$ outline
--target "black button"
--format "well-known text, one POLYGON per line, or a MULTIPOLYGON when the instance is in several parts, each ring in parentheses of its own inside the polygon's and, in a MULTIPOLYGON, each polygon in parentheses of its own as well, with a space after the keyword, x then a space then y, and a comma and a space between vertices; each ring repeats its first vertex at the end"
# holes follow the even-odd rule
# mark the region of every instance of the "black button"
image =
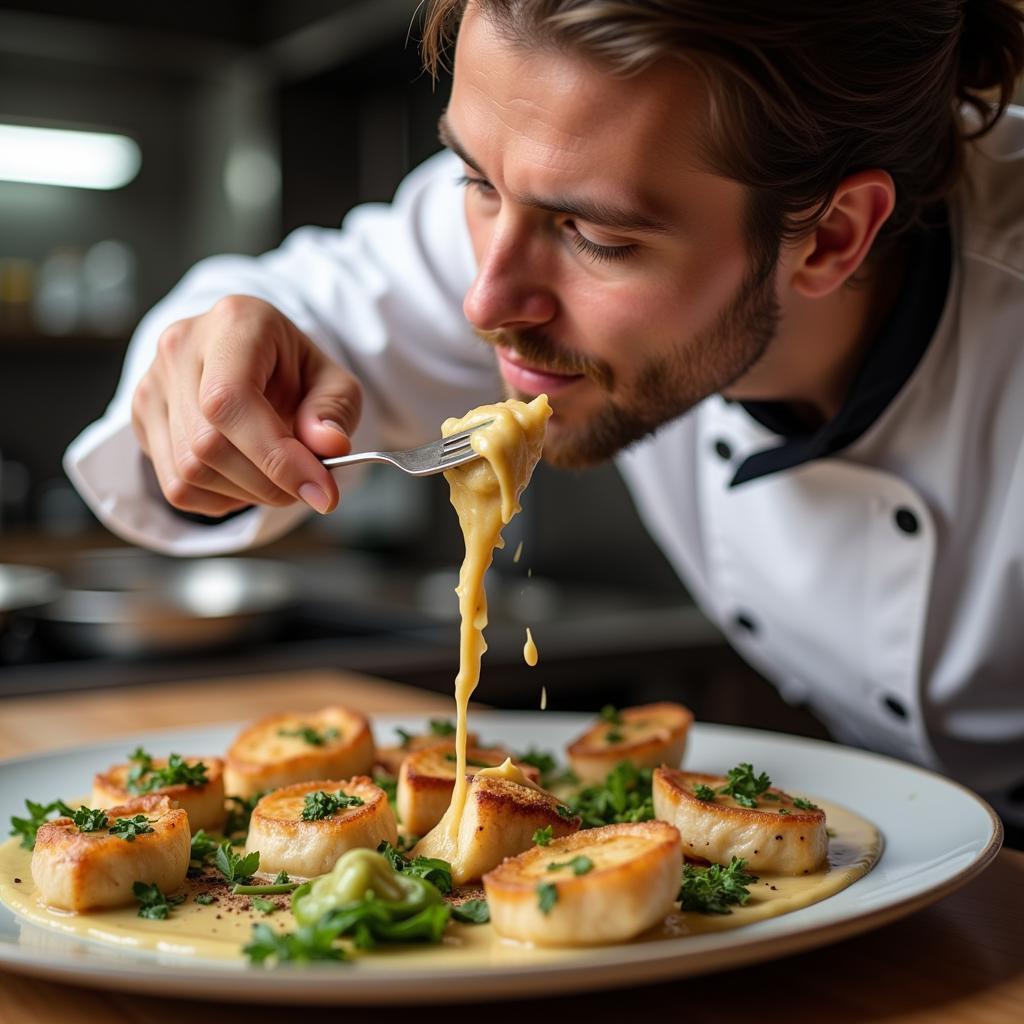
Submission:
POLYGON ((753 634, 757 632, 758 628, 757 624, 749 614, 745 612, 740 612, 735 615, 734 620, 735 625, 753 634))
POLYGON ((719 439, 714 443, 714 449, 717 455, 723 460, 727 461, 731 459, 732 455, 732 450, 730 446, 725 440, 719 439))
POLYGON ((902 719, 905 719, 909 716, 907 710, 903 703, 896 698, 891 696, 884 697, 884 703, 891 713, 902 719))
POLYGON ((911 535, 917 533, 919 529, 919 522, 917 517, 914 512, 906 508, 900 508, 896 510, 894 518, 896 526, 902 531, 911 535))

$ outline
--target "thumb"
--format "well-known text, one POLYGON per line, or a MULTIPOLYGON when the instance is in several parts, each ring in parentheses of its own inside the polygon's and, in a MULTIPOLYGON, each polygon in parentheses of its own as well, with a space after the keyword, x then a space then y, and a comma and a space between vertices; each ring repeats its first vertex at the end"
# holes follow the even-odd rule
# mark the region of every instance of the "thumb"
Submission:
POLYGON ((313 452, 323 458, 348 454, 351 450, 350 436, 358 425, 362 407, 362 389, 357 379, 335 363, 324 359, 313 371, 308 380, 308 390, 296 412, 294 429, 296 437, 313 452))

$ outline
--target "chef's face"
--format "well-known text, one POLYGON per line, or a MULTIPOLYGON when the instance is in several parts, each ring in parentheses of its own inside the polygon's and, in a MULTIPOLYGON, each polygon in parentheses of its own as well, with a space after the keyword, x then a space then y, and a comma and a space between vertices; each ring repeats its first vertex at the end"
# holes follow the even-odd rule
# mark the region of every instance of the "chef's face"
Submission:
POLYGON ((463 303, 466 316, 481 336, 495 346, 508 394, 525 399, 546 391, 554 410, 544 456, 558 465, 581 466, 603 460, 743 376, 773 339, 779 316, 771 262, 755 267, 743 235, 745 189, 704 167, 698 156, 703 129, 697 112, 707 106, 697 78, 680 64, 665 62, 631 78, 613 77, 583 57, 511 44, 470 5, 459 32, 451 100, 441 128, 442 139, 464 159, 467 193, 464 205, 479 272, 463 303))

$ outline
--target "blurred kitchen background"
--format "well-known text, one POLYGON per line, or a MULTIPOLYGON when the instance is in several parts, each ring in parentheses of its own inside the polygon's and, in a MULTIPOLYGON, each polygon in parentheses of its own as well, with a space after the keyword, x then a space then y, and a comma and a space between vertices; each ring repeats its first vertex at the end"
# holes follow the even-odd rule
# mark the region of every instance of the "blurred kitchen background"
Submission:
MULTIPOLYGON (((462 544, 443 478, 418 482, 384 470, 338 510, 248 558, 181 564, 130 550, 99 526, 63 476, 59 459, 68 442, 103 410, 113 391, 128 339, 138 318, 198 259, 217 252, 263 252, 300 224, 336 225, 353 204, 388 200, 406 172, 438 148, 434 128, 448 91, 422 74, 410 22, 413 0, 118 0, 0 1, 0 139, 6 126, 85 129, 117 135, 104 188, 0 180, 0 564, 0 696, 315 667, 359 670, 448 693, 458 655, 454 581, 462 544)), ((639 522, 613 468, 572 476, 540 468, 489 580, 492 613, 480 700, 504 707, 536 708, 545 685, 550 708, 583 709, 670 697, 688 702, 701 718, 820 733, 808 715, 783 705, 768 686, 736 658, 689 598, 639 522), (532 626, 542 660, 532 671, 522 663, 525 626, 532 626)), ((43 172, 85 170, 85 158, 50 159, 43 172)), ((31 152, 6 138, 0 148, 31 152)))

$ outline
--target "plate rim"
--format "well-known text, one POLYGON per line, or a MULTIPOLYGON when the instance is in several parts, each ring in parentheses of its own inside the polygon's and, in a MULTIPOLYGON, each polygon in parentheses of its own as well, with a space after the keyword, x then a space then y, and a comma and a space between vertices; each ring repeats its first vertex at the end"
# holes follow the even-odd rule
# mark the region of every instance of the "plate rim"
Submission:
MULTIPOLYGON (((436 964, 404 970, 402 986, 394 987, 394 976, 376 968, 357 975, 315 966, 256 971, 242 962, 176 960, 155 954, 134 961, 102 958, 102 944, 87 943, 85 956, 95 955, 95 960, 73 958, 56 965, 17 943, 0 939, 0 970, 97 988, 226 1001, 350 1005, 407 1005, 414 1002, 464 1002, 500 998, 534 998, 552 994, 609 989, 627 983, 650 983, 719 972, 828 945, 895 921, 942 899, 983 872, 996 857, 1003 843, 1003 823, 985 799, 963 784, 932 769, 883 754, 813 738, 720 723, 698 722, 692 728, 710 738, 749 737, 795 744, 812 751, 848 753, 953 787, 987 813, 991 828, 985 846, 953 874, 925 890, 876 908, 764 938, 756 931, 758 921, 739 932, 727 931, 712 946, 680 958, 677 938, 633 945, 638 953, 621 958, 631 943, 581 949, 578 961, 545 963, 513 968, 487 965, 473 970, 436 964), (728 946, 731 955, 722 963, 720 946, 728 946), (171 988, 187 977, 188 991, 171 988), (463 982, 455 991, 449 987, 456 978, 463 982)), ((225 722, 132 731, 84 743, 0 759, 0 772, 46 760, 80 756, 112 745, 127 736, 158 739, 187 733, 229 731, 243 723, 225 722)), ((590 721, 592 714, 569 712, 509 711, 482 709, 473 716, 478 720, 541 716, 590 721)), ((426 722, 431 713, 388 712, 366 716, 375 724, 426 722)), ((883 861, 888 843, 885 833, 878 863, 883 861)))

